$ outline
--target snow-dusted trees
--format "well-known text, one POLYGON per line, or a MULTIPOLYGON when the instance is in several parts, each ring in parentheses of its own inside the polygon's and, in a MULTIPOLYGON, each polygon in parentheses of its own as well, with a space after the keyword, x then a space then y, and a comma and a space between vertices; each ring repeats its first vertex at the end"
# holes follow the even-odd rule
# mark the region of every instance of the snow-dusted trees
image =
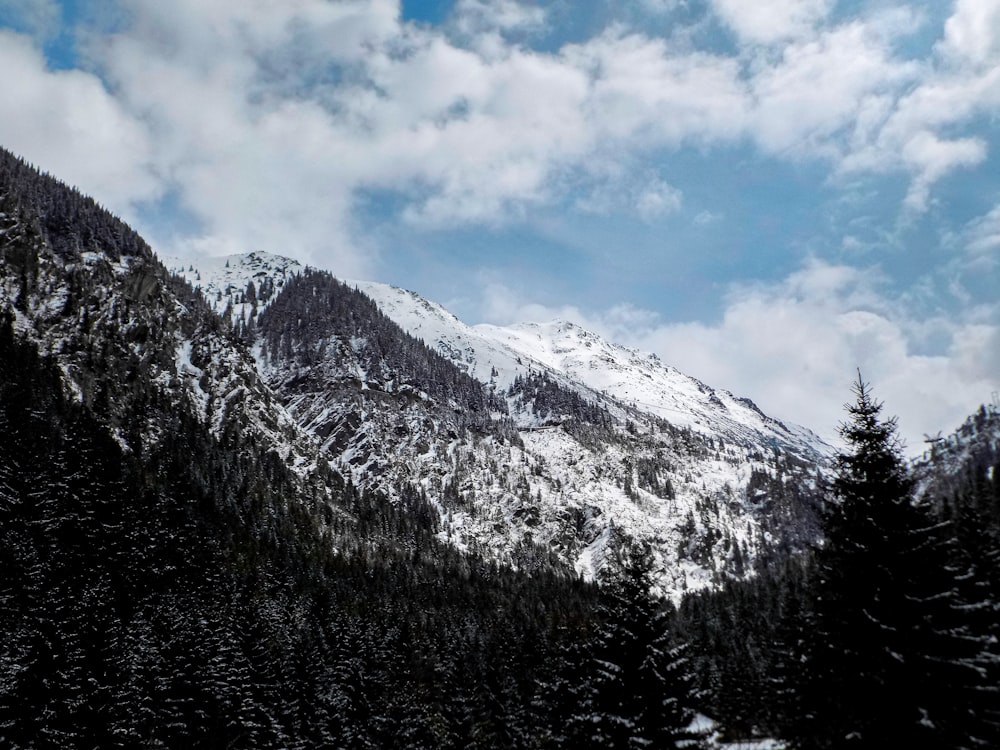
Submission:
POLYGON ((414 495, 395 507, 348 489, 332 498, 354 522, 337 546, 355 545, 342 557, 303 509, 316 504, 281 463, 234 431, 221 442, 181 407, 162 419, 163 441, 141 456, 123 451, 108 429, 81 404, 63 398, 59 371, 14 333, 10 316, 0 312, 0 747, 358 748, 525 748, 545 734, 551 716, 530 706, 537 674, 563 668, 553 657, 556 624, 583 622, 592 610, 593 588, 567 576, 540 570, 529 576, 446 547, 437 540, 426 500, 414 495))
POLYGON ((685 654, 686 645, 671 638, 672 605, 650 595, 652 579, 649 550, 632 545, 626 552, 621 574, 607 586, 593 653, 595 672, 590 695, 585 697, 577 720, 589 722, 590 746, 606 748, 673 748, 683 740, 687 748, 693 746, 686 730, 694 716, 693 674, 685 654))
POLYGON ((838 457, 835 499, 825 525, 826 541, 817 554, 816 578, 801 685, 802 721, 795 731, 797 748, 973 747, 994 746, 982 721, 987 694, 982 680, 985 639, 977 637, 970 625, 970 605, 961 598, 963 571, 956 569, 949 547, 952 541, 950 527, 936 520, 927 506, 914 501, 911 483, 896 436, 895 419, 880 419, 881 405, 860 377, 854 387, 856 402, 848 407, 849 420, 840 428, 849 450, 838 457))
POLYGON ((328 272, 308 268, 288 280, 269 306, 256 319, 256 332, 265 355, 275 364, 300 374, 309 369, 309 377, 318 381, 317 388, 330 392, 337 380, 349 379, 363 371, 367 380, 366 387, 394 395, 404 402, 419 390, 434 399, 461 429, 513 438, 515 434, 508 420, 496 417, 507 413, 506 402, 420 340, 409 335, 380 311, 374 301, 359 291, 339 281, 328 272))

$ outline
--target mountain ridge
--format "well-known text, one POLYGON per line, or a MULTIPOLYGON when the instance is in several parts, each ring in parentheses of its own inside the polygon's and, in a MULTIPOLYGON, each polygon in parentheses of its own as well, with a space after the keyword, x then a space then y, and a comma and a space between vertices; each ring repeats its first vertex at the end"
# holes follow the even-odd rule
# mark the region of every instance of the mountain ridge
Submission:
MULTIPOLYGON (((260 252, 212 260, 214 270, 172 263, 247 340, 265 379, 306 429, 319 436, 332 464, 359 485, 376 488, 392 497, 397 486, 410 485, 427 494, 442 516, 442 539, 518 565, 553 552, 586 577, 600 577, 626 538, 649 542, 655 550, 662 592, 675 594, 729 575, 744 575, 773 545, 805 545, 815 534, 815 509, 808 498, 816 489, 830 449, 805 429, 793 430, 763 415, 751 402, 710 388, 646 355, 610 343, 571 323, 505 329, 467 325, 442 307, 411 292, 383 284, 325 278, 289 259, 260 252), (431 396, 419 383, 402 383, 384 358, 404 343, 407 333, 474 379, 494 403, 472 428, 443 391, 431 396), (358 297, 354 302, 335 301, 359 292, 404 333, 393 333, 365 311, 367 331, 336 321, 316 325, 317 313, 291 312, 299 302, 288 298, 290 277, 312 273, 305 297, 322 296, 345 309, 369 304, 358 297), (541 347, 525 343, 525 335, 551 334, 541 347), (274 296, 259 294, 261 283, 276 291, 274 296), (275 316, 274 299, 283 300, 283 313, 275 316), (307 317, 313 330, 299 330, 307 317), (629 388, 640 397, 628 403, 629 388), (577 375, 590 372, 589 383, 577 375)), ((469 395, 477 388, 470 383, 460 387, 469 395)))
MULTIPOLYGON (((678 426, 699 427, 709 405, 739 413, 734 423, 769 433, 779 441, 802 442, 825 456, 834 450, 809 429, 769 417, 748 397, 739 397, 726 390, 714 388, 661 362, 658 356, 618 344, 567 320, 499 326, 492 324, 468 325, 441 305, 409 290, 379 282, 347 279, 344 283, 365 293, 404 330, 429 345, 478 380, 501 390, 509 387, 517 375, 525 375, 533 368, 587 387, 596 397, 609 396, 626 405, 630 403, 678 426), (629 379, 613 378, 616 372, 639 369, 639 376, 629 379), (597 365, 600 358, 613 368, 603 370, 597 365), (641 378, 652 381, 652 385, 643 385, 641 378)), ((198 266, 169 258, 171 269, 201 289, 217 311, 234 319, 246 316, 251 304, 241 294, 249 281, 275 275, 278 289, 288 276, 307 267, 292 258, 259 251, 204 259, 198 266), (207 270, 204 284, 199 276, 207 270)))
MULTIPOLYGON (((892 440, 893 419, 879 425, 877 455, 893 476, 874 490, 839 468, 862 504, 915 511, 903 524, 891 517, 851 539, 848 523, 869 523, 874 513, 834 514, 850 495, 831 488, 809 445, 744 401, 690 379, 681 380, 702 412, 682 425, 596 389, 612 376, 633 394, 629 367, 669 368, 564 323, 520 329, 521 349, 489 343, 508 369, 468 346, 455 361, 403 330, 371 297, 323 272, 258 254, 217 266, 214 296, 167 272, 140 237, 93 202, 2 151, 0 158, 0 587, 0 740, 13 746, 281 747, 606 747, 593 726, 637 727, 627 700, 653 706, 650 738, 664 728, 698 745, 710 722, 687 723, 701 706, 723 721, 708 746, 767 733, 801 738, 801 707, 811 701, 838 721, 842 704, 829 701, 827 671, 809 666, 817 644, 838 664, 852 636, 810 639, 818 605, 853 611, 871 657, 846 670, 851 682, 861 673, 877 699, 887 663, 910 707, 886 734, 936 728, 920 718, 928 692, 948 726, 958 704, 957 737, 997 737, 990 699, 996 680, 1000 410, 985 406, 945 440, 934 439, 924 465, 905 468, 892 440), (929 624, 961 652, 909 636, 929 624), (969 668, 960 689, 976 703, 955 702, 950 667, 969 668), (870 614, 899 582, 908 587, 877 619, 870 614), (841 541, 816 546, 821 530, 832 528, 841 541), (574 369, 599 373, 590 385, 570 377, 574 369), (661 721, 665 697, 683 710, 661 721), (854 571, 855 584, 835 589, 843 570, 854 571), (888 583, 865 593, 872 571, 888 583), (816 678, 819 696, 798 691, 816 678), (680 611, 649 593, 672 596, 680 611)), ((401 301, 465 334, 440 307, 399 290, 401 301)), ((879 411, 858 383, 859 407, 879 411)))

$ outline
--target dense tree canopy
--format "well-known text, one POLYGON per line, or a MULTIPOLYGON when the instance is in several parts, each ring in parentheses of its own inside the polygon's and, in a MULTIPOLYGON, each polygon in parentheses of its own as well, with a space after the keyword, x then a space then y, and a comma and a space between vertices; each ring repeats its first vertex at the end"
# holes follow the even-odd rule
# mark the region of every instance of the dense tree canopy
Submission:
MULTIPOLYGON (((716 575, 717 586, 673 604, 653 596, 649 550, 631 545, 604 587, 584 582, 540 552, 517 569, 456 548, 439 538, 439 510, 460 507, 454 476, 435 499, 413 486, 394 487, 396 501, 358 489, 320 460, 306 472, 292 465, 261 434, 240 404, 250 388, 264 401, 274 395, 239 368, 252 339, 298 374, 328 387, 315 366, 326 352, 357 358, 372 385, 403 399, 415 389, 434 395, 455 429, 517 441, 507 404, 532 403, 540 417, 597 446, 610 432, 609 413, 536 373, 519 379, 502 395, 484 388, 415 339, 402 336, 368 299, 321 272, 295 276, 270 309, 233 333, 192 288, 165 273, 141 238, 97 205, 3 152, 0 161, 0 410, 0 746, 15 748, 664 748, 697 746, 686 730, 697 708, 715 715, 726 740, 768 734, 790 738, 798 748, 999 747, 1000 734, 1000 412, 984 408, 915 476, 903 457, 894 426, 859 375, 832 484, 796 485, 780 461, 752 471, 745 499, 767 518, 762 535, 785 523, 810 530, 822 497, 824 542, 807 552, 789 535, 757 558, 747 578, 716 575), (229 377, 230 390, 199 405, 178 384, 178 342, 190 346, 189 375, 229 377)), ((626 461, 622 487, 634 501, 637 487, 664 501, 676 498, 663 456, 626 461)), ((673 433, 681 450, 711 452, 712 442, 680 428, 673 433)), ((270 286, 249 284, 243 294, 251 302, 274 296, 270 286)), ((730 549, 726 530, 709 529, 730 549)))
POLYGON ((981 665, 988 642, 971 627, 969 603, 962 596, 964 570, 956 568, 951 526, 935 518, 928 504, 914 500, 912 483, 896 436, 896 420, 880 418, 881 406, 860 376, 853 389, 857 400, 848 407, 849 418, 840 431, 849 449, 839 456, 833 503, 825 525, 825 542, 817 554, 801 695, 802 723, 796 734, 799 748, 912 746, 944 748, 974 746, 976 737, 985 740, 988 728, 980 725, 986 696, 981 665))

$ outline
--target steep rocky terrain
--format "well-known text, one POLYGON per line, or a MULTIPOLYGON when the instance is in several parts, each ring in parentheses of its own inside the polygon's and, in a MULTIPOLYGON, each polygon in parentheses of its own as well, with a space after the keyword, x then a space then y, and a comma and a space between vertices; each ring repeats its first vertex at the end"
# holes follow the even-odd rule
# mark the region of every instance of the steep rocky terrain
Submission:
POLYGON ((949 498, 979 484, 996 484, 999 478, 995 476, 1000 459, 1000 404, 996 400, 990 404, 983 404, 978 411, 971 415, 949 435, 928 436, 926 450, 913 464, 918 496, 934 499, 949 498))
POLYGON ((251 348, 262 375, 298 422, 321 443, 329 460, 359 486, 377 488, 393 498, 403 486, 416 487, 437 508, 442 520, 442 540, 526 567, 556 557, 586 576, 599 576, 625 538, 652 543, 659 587, 674 594, 750 570, 755 560, 778 549, 796 548, 816 537, 814 491, 830 449, 808 431, 764 416, 752 402, 708 387, 649 356, 612 344, 572 324, 526 325, 509 329, 466 325, 439 306, 405 290, 367 282, 342 283, 280 256, 252 253, 196 265, 172 264, 234 327, 251 348))
POLYGON ((552 568, 527 575, 437 541, 437 515, 417 494, 399 491, 391 504, 344 482, 262 379, 249 349, 189 285, 168 274, 139 236, 93 201, 0 149, 0 613, 0 748, 276 748, 376 747, 423 748, 522 747, 549 730, 552 708, 538 709, 543 681, 559 669, 558 644, 588 636, 596 589, 552 568))
POLYGON ((835 745, 852 726, 877 727, 877 746, 995 746, 1000 597, 1000 410, 986 405, 909 468, 895 449, 894 422, 880 422, 867 385, 858 383, 849 443, 832 491, 824 481, 828 450, 807 431, 769 418, 752 404, 567 323, 469 328, 432 302, 380 284, 342 283, 327 273, 259 253, 181 269, 199 289, 165 269, 138 235, 94 202, 0 150, 0 612, 0 747, 519 748, 698 746, 696 708, 719 718, 717 742, 776 735, 835 745), (881 699, 889 683, 900 700, 887 716, 881 699), (651 589, 673 595, 680 607, 650 595, 651 589))

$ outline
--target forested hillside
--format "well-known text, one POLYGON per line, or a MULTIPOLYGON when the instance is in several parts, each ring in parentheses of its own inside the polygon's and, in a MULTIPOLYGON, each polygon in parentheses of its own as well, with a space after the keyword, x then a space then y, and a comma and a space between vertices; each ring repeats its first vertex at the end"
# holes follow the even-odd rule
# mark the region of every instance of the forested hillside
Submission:
MULTIPOLYGON (((626 622, 601 613, 597 589, 559 570, 515 571, 439 541, 436 515, 422 497, 399 487, 396 502, 358 491, 329 468, 260 381, 242 344, 186 284, 168 276, 137 236, 89 200, 4 153, 1 165, 3 318, 0 322, 0 598, 0 744, 12 747, 563 747, 565 727, 554 719, 570 711, 584 727, 596 711, 614 725, 621 687, 595 658, 567 658, 579 644, 614 641, 626 622), (573 679, 572 700, 561 691, 573 679)), ((653 613, 665 608, 640 588, 653 613)), ((578 731, 576 747, 590 742, 578 731)))
POLYGON ((893 419, 884 418, 870 387, 860 379, 855 386, 856 399, 842 428, 848 448, 840 457, 823 522, 824 541, 809 553, 764 570, 754 581, 729 583, 719 590, 685 599, 678 624, 681 637, 690 640, 706 706, 735 737, 762 732, 789 738, 795 748, 888 747, 982 748, 1000 746, 1000 650, 997 645, 1000 614, 1000 464, 996 447, 1000 411, 985 407, 947 440, 967 460, 954 462, 950 472, 934 474, 923 463, 911 468, 902 458, 893 419), (915 491, 918 477, 925 482, 921 493, 915 491))
MULTIPOLYGON (((842 432, 846 447, 827 474, 798 454, 751 455, 753 449, 652 420, 617 423, 623 405, 585 398, 541 370, 488 389, 389 322, 368 299, 325 274, 302 273, 263 293, 274 306, 234 326, 183 280, 168 273, 141 238, 90 199, 0 152, 0 746, 14 748, 692 748, 769 735, 798 748, 1000 747, 1000 491, 999 412, 986 406, 914 468, 900 455, 895 426, 860 375, 842 432), (677 559, 713 564, 722 549, 728 563, 702 590, 670 601, 655 595, 663 551, 616 528, 600 585, 584 579, 548 548, 521 538, 522 555, 506 559, 457 542, 456 519, 491 518, 468 507, 481 491, 468 467, 495 466, 493 482, 501 487, 500 457, 519 457, 504 513, 527 530, 540 526, 532 481, 558 479, 535 449, 556 435, 616 463, 577 462, 575 471, 599 467, 624 508, 657 502, 666 514, 683 490, 698 502, 672 521, 677 559), (461 445, 435 482, 400 481, 389 453, 357 441, 391 434, 407 428, 396 444, 461 445), (675 486, 678 466, 696 457, 718 470, 750 468, 742 496, 675 486), (714 523, 739 517, 749 505, 764 532, 810 522, 809 533, 771 538, 765 554, 745 555, 739 530, 714 523), (382 485, 358 486, 355 470, 382 460, 382 485), (719 721, 712 737, 690 731, 697 710, 719 721), (523 430, 510 413, 519 411, 535 420, 523 430), (337 433, 349 428, 346 454, 337 433)), ((589 518, 566 505, 565 525, 584 531, 589 518)))
POLYGON ((530 578, 460 554, 436 542, 420 502, 396 509, 342 487, 332 507, 320 497, 305 497, 282 463, 245 442, 237 432, 218 440, 196 421, 180 413, 153 453, 124 452, 97 416, 65 398, 57 370, 14 336, 9 316, 0 327, 0 428, 0 529, 2 556, 3 647, 0 734, 6 747, 137 747, 151 742, 167 747, 469 747, 526 746, 522 731, 537 734, 546 719, 531 707, 541 676, 554 669, 552 652, 560 640, 585 637, 596 592, 577 581, 538 573, 530 578))
POLYGON ((534 348, 523 352, 507 344, 517 331, 471 329, 441 307, 411 292, 372 283, 342 282, 326 271, 305 267, 289 258, 258 251, 173 267, 195 286, 252 352, 260 374, 302 429, 316 440, 325 456, 358 487, 380 491, 392 502, 400 486, 412 487, 438 511, 443 540, 520 568, 556 565, 595 579, 612 575, 625 546, 634 542, 650 546, 656 590, 669 596, 747 575, 767 558, 803 548, 817 539, 818 480, 829 464, 829 448, 805 428, 791 428, 762 414, 751 402, 711 388, 651 358, 568 324, 533 333, 534 348), (581 372, 619 392, 628 387, 662 405, 630 403, 580 380, 581 372), (546 361, 556 353, 573 363, 568 372, 546 361))

